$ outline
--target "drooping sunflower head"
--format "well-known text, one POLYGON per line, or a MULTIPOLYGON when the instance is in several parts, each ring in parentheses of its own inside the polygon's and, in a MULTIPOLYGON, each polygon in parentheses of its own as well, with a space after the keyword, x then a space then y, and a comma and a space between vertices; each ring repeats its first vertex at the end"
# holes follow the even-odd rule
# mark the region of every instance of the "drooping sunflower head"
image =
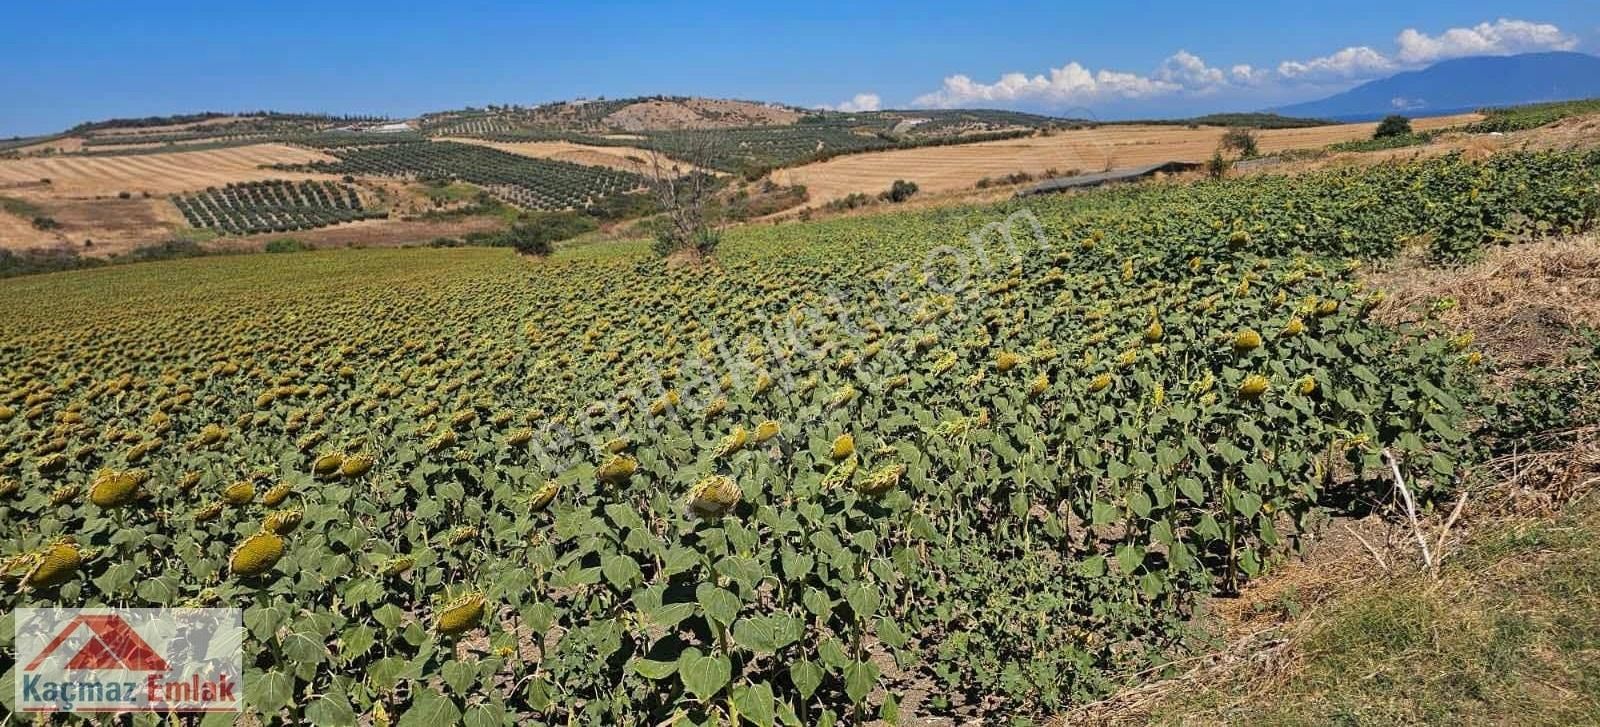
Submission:
POLYGON ((379 570, 383 575, 391 577, 399 576, 412 569, 416 563, 415 557, 407 555, 393 557, 387 560, 380 566, 379 570))
POLYGON ((230 554, 229 563, 229 571, 237 576, 251 577, 260 575, 271 569, 284 554, 285 540, 277 533, 266 530, 261 530, 242 541, 230 554))
POLYGON ((1092 393, 1097 393, 1105 390, 1110 387, 1113 382, 1113 378, 1111 374, 1107 373, 1103 373, 1094 377, 1090 382, 1087 389, 1092 393))
POLYGON ((138 497, 141 485, 146 481, 147 477, 143 470, 129 470, 123 471, 103 470, 95 476, 90 486, 89 497, 91 502, 102 508, 114 508, 124 506, 132 502, 138 497))
POLYGON ((32 555, 32 566, 22 578, 22 586, 31 589, 50 588, 69 581, 83 563, 84 555, 75 542, 63 540, 47 546, 32 555))
POLYGON ((742 491, 731 477, 723 475, 710 475, 700 480, 691 488, 686 501, 690 514, 703 518, 716 518, 727 514, 740 502, 743 496, 742 491))
POLYGON ((360 453, 344 459, 339 468, 339 474, 345 478, 358 478, 370 471, 374 465, 375 459, 371 454, 360 453))
POLYGON ((1297 386, 1297 391, 1302 395, 1309 395, 1315 392, 1317 388, 1317 381, 1315 377, 1309 374, 1301 378, 1297 386))
POLYGON ((852 435, 848 433, 844 433, 835 438, 832 443, 830 449, 830 457, 837 462, 845 459, 851 456, 855 451, 855 443, 852 435))
POLYGON ((222 495, 223 501, 232 506, 239 507, 247 505, 255 499, 256 489, 254 483, 248 479, 238 481, 231 484, 223 490, 222 495))
POLYGON ((879 468, 857 483, 857 490, 863 494, 871 496, 881 496, 896 487, 907 469, 904 463, 894 463, 879 468))
POLYGON ((215 519, 220 516, 227 504, 220 500, 216 500, 198 508, 193 512, 193 517, 196 522, 208 522, 215 519))
POLYGON ((722 438, 715 451, 715 457, 720 459, 725 458, 744 448, 750 442, 750 433, 743 427, 737 427, 734 431, 722 438))
POLYGON ((1270 382, 1266 377, 1259 374, 1251 374, 1244 379, 1240 386, 1238 391, 1240 398, 1248 400, 1257 400, 1270 388, 1270 382))
POLYGON ((1306 329, 1303 321, 1300 317, 1295 316, 1288 322, 1283 330, 1284 336, 1296 336, 1300 334, 1306 329))
POLYGON ((601 482, 614 485, 622 484, 632 477, 638 467, 637 461, 625 455, 614 455, 596 470, 596 476, 601 482))
POLYGON ((486 597, 480 592, 474 591, 465 594, 447 603, 436 612, 435 629, 440 635, 453 636, 461 634, 475 627, 482 620, 487 604, 486 597))
POLYGON ((276 511, 270 514, 263 521, 262 530, 280 535, 286 535, 298 527, 303 518, 303 511, 299 509, 288 509, 276 511))
POLYGON ((280 483, 271 487, 263 494, 262 499, 263 504, 269 507, 276 507, 282 504, 292 493, 292 487, 287 483, 280 483))
POLYGON ((780 432, 781 428, 778 422, 773 420, 766 420, 757 425, 754 436, 754 441, 759 444, 764 443, 777 436, 780 432))
POLYGON ((536 513, 541 512, 548 508, 558 495, 561 488, 559 481, 555 479, 550 479, 534 492, 530 498, 529 505, 530 511, 536 513))
POLYGON ((81 493, 81 486, 74 484, 69 484, 56 488, 51 494, 49 500, 51 506, 59 506, 71 503, 77 499, 81 493))
POLYGON ((319 477, 330 477, 338 473, 344 462, 343 454, 336 451, 329 451, 318 457, 312 464, 312 473, 319 477))
POLYGON ((1262 339, 1259 333, 1250 329, 1246 329, 1239 332, 1234 336, 1232 344, 1235 352, 1239 354, 1244 354, 1259 348, 1262 344, 1262 339))
POLYGON ((1164 328, 1162 324, 1159 320, 1155 320, 1150 323, 1145 332, 1144 339, 1146 343, 1156 343, 1162 340, 1164 336, 1164 328))

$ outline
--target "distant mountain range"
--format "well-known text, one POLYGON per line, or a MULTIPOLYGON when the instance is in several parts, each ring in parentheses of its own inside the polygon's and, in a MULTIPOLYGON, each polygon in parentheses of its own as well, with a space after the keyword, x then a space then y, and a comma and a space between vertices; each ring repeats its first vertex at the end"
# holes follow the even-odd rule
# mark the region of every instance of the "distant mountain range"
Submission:
POLYGON ((1470 57, 1441 62, 1427 68, 1365 83, 1351 90, 1320 100, 1272 109, 1285 116, 1354 121, 1369 120, 1396 113, 1411 116, 1466 112, 1485 107, 1600 97, 1600 57, 1574 52, 1549 52, 1493 57, 1470 57))

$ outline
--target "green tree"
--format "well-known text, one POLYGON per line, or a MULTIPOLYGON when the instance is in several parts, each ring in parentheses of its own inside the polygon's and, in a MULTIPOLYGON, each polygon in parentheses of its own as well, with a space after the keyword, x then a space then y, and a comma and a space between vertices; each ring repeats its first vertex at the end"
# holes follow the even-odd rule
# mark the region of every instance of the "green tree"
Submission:
POLYGON ((1409 119, 1399 115, 1391 115, 1386 117, 1381 121, 1374 134, 1374 139, 1381 139, 1385 138, 1411 135, 1413 131, 1409 119))
POLYGON ((1236 127, 1228 130, 1222 138, 1221 143, 1223 148, 1237 152, 1241 158, 1252 158, 1259 154, 1257 138, 1253 130, 1245 127, 1236 127))

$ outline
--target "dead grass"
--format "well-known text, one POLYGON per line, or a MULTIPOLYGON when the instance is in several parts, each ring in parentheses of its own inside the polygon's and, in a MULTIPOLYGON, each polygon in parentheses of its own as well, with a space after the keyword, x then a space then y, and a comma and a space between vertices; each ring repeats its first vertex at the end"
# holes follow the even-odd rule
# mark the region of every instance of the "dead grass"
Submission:
POLYGON ((1463 268, 1433 268, 1414 256, 1401 257, 1368 277, 1368 283, 1388 292, 1388 298, 1375 312, 1381 319, 1396 323, 1431 318, 1455 329, 1475 332, 1475 344, 1497 365, 1519 370, 1556 363, 1576 341, 1579 327, 1600 328, 1600 235, 1491 248, 1480 262, 1463 268))
POLYGON ((1600 718, 1600 612, 1592 607, 1600 597, 1600 502, 1577 503, 1562 518, 1511 520, 1481 528, 1437 581, 1414 572, 1365 582, 1341 594, 1310 616, 1294 619, 1280 631, 1282 647, 1270 659, 1242 662, 1195 685, 1194 691, 1172 693, 1141 715, 1141 721, 1171 724, 1589 724, 1600 718))

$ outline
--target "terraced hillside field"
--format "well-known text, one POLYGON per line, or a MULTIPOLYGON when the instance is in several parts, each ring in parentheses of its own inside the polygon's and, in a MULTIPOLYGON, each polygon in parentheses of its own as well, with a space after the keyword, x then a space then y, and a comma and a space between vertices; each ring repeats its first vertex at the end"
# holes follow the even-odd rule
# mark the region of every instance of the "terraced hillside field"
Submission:
POLYGON ((1424 502, 1447 502, 1498 449, 1481 382, 1493 366, 1467 337, 1429 320, 1394 328, 1372 315, 1386 295, 1362 281, 1361 268, 1415 245, 1437 262, 1461 261, 1499 240, 1591 228, 1600 216, 1600 155, 1568 153, 1437 159, 1372 168, 1150 188, 731 231, 714 264, 670 266, 635 244, 582 248, 539 261, 498 249, 332 251, 187 260, 0 281, 0 606, 239 604, 247 627, 245 697, 252 722, 542 725, 865 724, 871 721, 1046 719, 1186 658, 1196 605, 1266 572, 1314 526, 1321 507, 1366 496, 1399 466, 1424 502))
MULTIPOLYGON (((772 178, 782 185, 805 184, 815 205, 858 193, 875 194, 887 189, 897 178, 915 181, 924 192, 945 192, 972 188, 983 177, 997 178, 1020 171, 1039 176, 1047 170, 1092 172, 1171 161, 1203 162, 1213 154, 1226 130, 1214 127, 1111 125, 1090 129, 1059 131, 1050 135, 968 144, 885 151, 851 155, 772 172, 772 178)), ((1257 135, 1262 153, 1299 149, 1315 149, 1337 142, 1371 138, 1376 123, 1261 130, 1257 135)), ((1480 117, 1470 114, 1414 120, 1413 126, 1418 132, 1466 124, 1480 117)))

